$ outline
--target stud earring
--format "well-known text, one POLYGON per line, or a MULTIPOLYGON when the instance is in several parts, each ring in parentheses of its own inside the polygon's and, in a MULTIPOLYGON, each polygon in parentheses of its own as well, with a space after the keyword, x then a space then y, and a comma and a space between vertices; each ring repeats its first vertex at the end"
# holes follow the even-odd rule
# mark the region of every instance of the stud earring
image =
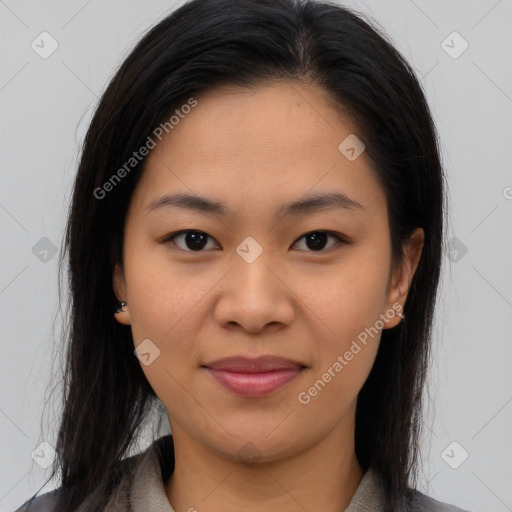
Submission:
POLYGON ((116 308, 116 313, 119 313, 124 312, 124 308, 127 304, 127 302, 122 302, 124 301, 120 302, 120 306, 117 310, 116 308))

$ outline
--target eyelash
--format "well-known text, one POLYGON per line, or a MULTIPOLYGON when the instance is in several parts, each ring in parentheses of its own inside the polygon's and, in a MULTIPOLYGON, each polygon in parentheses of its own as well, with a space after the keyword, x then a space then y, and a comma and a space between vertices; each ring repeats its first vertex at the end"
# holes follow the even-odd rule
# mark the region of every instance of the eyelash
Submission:
MULTIPOLYGON (((336 247, 337 245, 344 244, 348 245, 350 243, 344 236, 339 233, 327 230, 314 230, 304 234, 296 240, 293 244, 294 245, 308 235, 313 234, 320 233, 325 234, 334 238, 337 239, 338 243, 330 248, 324 249, 317 251, 309 250, 303 252, 318 253, 322 253, 328 252, 336 247)), ((191 232, 203 234, 207 235, 210 239, 215 240, 215 239, 203 231, 191 229, 183 230, 172 233, 166 236, 163 241, 165 243, 172 242, 176 245, 173 241, 174 238, 180 235, 186 234, 191 232)), ((205 252, 204 250, 195 251, 179 248, 181 247, 175 246, 180 250, 184 252, 194 253, 198 253, 205 252)))

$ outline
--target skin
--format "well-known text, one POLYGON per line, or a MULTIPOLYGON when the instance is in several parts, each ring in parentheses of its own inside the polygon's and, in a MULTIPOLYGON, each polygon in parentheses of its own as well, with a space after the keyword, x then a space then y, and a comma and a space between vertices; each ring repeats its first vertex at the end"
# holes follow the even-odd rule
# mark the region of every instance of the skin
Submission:
MULTIPOLYGON (((405 246, 403 263, 393 271, 386 199, 366 154, 350 162, 338 149, 339 143, 358 130, 324 90, 313 84, 279 81, 247 89, 222 86, 197 97, 198 105, 149 153, 141 179, 134 192, 126 218, 123 261, 114 267, 113 284, 117 298, 129 304, 116 320, 131 327, 135 346, 149 338, 161 352, 151 364, 140 366, 166 408, 175 443, 176 469, 164 488, 176 512, 192 510, 215 512, 237 509, 251 511, 345 510, 364 474, 354 452, 355 402, 375 360, 381 331, 306 405, 298 402, 298 393, 307 391, 350 346, 357 336, 398 303, 402 312, 423 245, 424 231, 419 227, 405 246), (264 398, 243 398, 221 387, 201 365, 233 354, 255 357, 265 353, 300 361, 307 368, 280 390, 264 398), (282 203, 302 198, 306 193, 342 191, 364 208, 330 209, 299 215, 276 216, 275 211, 282 203), (165 193, 187 192, 225 203, 233 212, 226 217, 176 208, 160 208, 146 214, 145 207, 165 193), (164 242, 166 235, 185 229, 202 231, 210 235, 201 253, 193 250, 182 235, 164 242), (334 231, 350 240, 350 245, 329 237, 320 251, 309 245, 303 235, 320 230, 334 231), (250 235, 264 250, 256 260, 248 264, 235 250, 250 235)), ((401 321, 400 316, 385 317, 384 328, 393 328, 401 321)))

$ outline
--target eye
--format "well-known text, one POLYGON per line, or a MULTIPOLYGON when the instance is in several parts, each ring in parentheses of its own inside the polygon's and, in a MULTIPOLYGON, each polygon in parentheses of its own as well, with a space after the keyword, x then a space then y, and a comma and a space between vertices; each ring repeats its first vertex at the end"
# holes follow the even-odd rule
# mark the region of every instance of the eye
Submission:
MULTIPOLYGON (((342 236, 336 233, 328 231, 314 231, 304 235, 295 242, 294 245, 298 244, 299 241, 304 239, 307 247, 311 249, 311 251, 305 251, 308 252, 319 252, 323 250, 329 237, 336 239, 340 243, 349 243, 342 236)), ((332 245, 328 249, 332 248, 334 246, 332 245)))
MULTIPOLYGON (((182 250, 189 252, 201 252, 207 245, 208 238, 215 240, 204 232, 197 230, 185 230, 171 234, 166 237, 163 242, 171 241, 182 250), (174 240, 181 240, 181 245, 174 240)), ((295 242, 292 246, 296 246, 300 240, 305 239, 306 247, 311 250, 305 252, 320 252, 325 249, 326 244, 329 238, 333 239, 339 243, 349 243, 346 239, 339 234, 328 231, 312 231, 304 235, 295 242)), ((218 242, 213 248, 219 248, 218 242)), ((332 245, 326 249, 332 248, 336 243, 332 245)))
POLYGON ((186 230, 169 235, 164 241, 171 241, 181 249, 188 252, 201 252, 203 248, 207 245, 207 239, 210 238, 213 240, 209 235, 201 231, 193 230, 186 230), (184 243, 185 247, 181 246, 173 240, 180 239, 184 243))

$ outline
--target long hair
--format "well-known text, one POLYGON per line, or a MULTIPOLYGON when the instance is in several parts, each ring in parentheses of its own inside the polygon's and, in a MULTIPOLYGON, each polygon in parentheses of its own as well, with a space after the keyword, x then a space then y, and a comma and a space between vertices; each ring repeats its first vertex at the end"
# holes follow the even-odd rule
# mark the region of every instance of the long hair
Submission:
POLYGON ((99 510, 122 476, 116 469, 136 440, 141 426, 157 399, 135 356, 130 327, 119 324, 112 315, 118 304, 112 285, 113 265, 121 260, 125 214, 146 160, 142 158, 104 198, 97 191, 143 146, 154 130, 188 99, 218 85, 231 84, 250 88, 274 79, 305 81, 321 86, 354 121, 387 199, 393 263, 402 262, 402 246, 416 226, 424 228, 425 242, 404 310, 406 322, 384 332, 374 366, 358 397, 355 432, 355 452, 363 469, 373 468, 382 475, 386 491, 386 512, 400 510, 418 465, 418 446, 421 432, 422 402, 444 241, 444 181, 436 129, 421 86, 411 67, 376 23, 357 12, 333 3, 303 0, 193 0, 182 5, 146 33, 124 61, 101 97, 85 138, 71 200, 60 265, 67 259, 70 297, 63 388, 62 410, 53 473, 61 476, 58 510, 74 510, 87 499, 92 504, 87 510, 99 510))

